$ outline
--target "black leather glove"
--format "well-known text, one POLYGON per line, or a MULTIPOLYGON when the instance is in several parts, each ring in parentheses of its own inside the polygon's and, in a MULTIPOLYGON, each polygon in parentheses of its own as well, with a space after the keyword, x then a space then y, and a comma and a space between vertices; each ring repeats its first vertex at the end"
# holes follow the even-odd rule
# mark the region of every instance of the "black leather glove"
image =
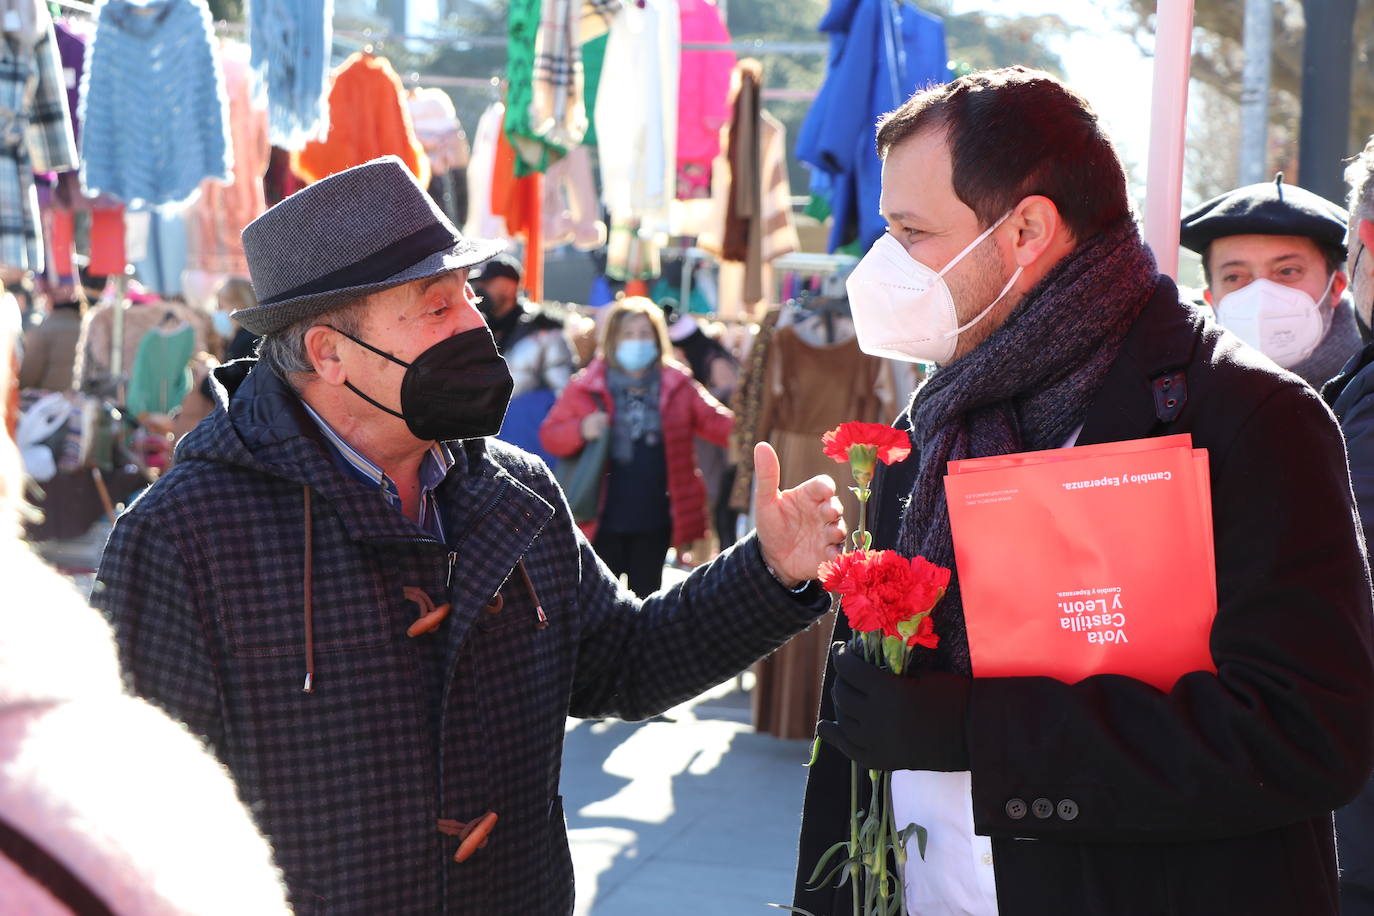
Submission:
POLYGON ((879 669, 845 645, 837 642, 831 651, 835 677, 831 692, 836 721, 820 721, 817 734, 858 764, 870 769, 954 771, 969 770, 965 723, 971 679, 943 672, 926 672, 916 676, 896 675, 879 669))

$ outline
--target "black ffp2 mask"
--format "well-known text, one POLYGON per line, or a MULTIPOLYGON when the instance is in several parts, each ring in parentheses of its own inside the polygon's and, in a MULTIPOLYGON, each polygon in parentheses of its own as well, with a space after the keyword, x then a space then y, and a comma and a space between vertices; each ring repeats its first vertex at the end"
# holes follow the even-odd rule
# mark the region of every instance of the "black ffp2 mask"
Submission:
POLYGON ((457 334, 435 344, 408 363, 332 326, 334 330, 363 347, 405 368, 401 389, 401 411, 397 412, 373 399, 348 382, 343 383, 357 395, 382 411, 402 419, 416 438, 425 441, 445 441, 493 436, 500 431, 513 390, 513 381, 505 361, 498 352, 489 329, 481 327, 457 334))

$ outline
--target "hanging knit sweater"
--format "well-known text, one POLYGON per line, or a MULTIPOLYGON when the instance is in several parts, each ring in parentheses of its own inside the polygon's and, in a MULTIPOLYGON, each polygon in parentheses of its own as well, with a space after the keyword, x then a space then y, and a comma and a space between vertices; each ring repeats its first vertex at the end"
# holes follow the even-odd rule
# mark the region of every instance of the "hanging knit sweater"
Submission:
POLYGON ((81 95, 81 181, 86 194, 107 193, 127 203, 140 202, 149 206, 178 205, 188 201, 204 178, 230 179, 231 151, 226 111, 227 99, 213 39, 211 16, 203 0, 154 0, 139 5, 123 0, 104 0, 96 7, 97 31, 88 54, 81 95))
POLYGON ((385 58, 359 52, 349 57, 335 72, 329 95, 329 110, 343 117, 332 118, 322 139, 309 142, 298 152, 292 154, 292 169, 303 178, 312 182, 387 154, 397 155, 425 187, 431 178, 429 161, 414 131, 399 75, 385 58))
POLYGON ((333 0, 254 0, 249 5, 249 34, 253 67, 258 88, 266 92, 271 144, 290 150, 298 149, 319 134, 327 122, 328 75, 332 42, 333 0))

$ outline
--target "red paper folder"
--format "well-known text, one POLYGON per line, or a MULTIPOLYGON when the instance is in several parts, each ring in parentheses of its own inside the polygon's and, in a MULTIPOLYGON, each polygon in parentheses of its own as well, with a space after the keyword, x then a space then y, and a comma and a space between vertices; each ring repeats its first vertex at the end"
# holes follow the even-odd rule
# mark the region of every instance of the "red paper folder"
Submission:
POLYGON ((1181 675, 1198 670, 1215 671, 1208 640, 1216 610, 1215 566, 1207 453, 1184 435, 951 462, 945 484, 974 676, 1049 676, 1071 683, 1094 674, 1112 673, 1135 677, 1167 691, 1181 675))

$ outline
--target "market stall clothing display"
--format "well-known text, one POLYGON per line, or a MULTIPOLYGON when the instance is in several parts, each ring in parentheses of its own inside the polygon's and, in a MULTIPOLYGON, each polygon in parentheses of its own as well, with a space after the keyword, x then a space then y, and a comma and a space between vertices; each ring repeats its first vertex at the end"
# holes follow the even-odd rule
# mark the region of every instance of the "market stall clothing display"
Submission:
POLYGON ((240 236, 244 227, 267 209, 262 178, 268 167, 270 150, 266 109, 254 101, 248 47, 239 42, 224 41, 219 48, 229 106, 233 165, 229 183, 210 178, 202 182, 199 197, 186 213, 188 269, 216 275, 246 275, 248 271, 240 236))
POLYGON ((588 124, 582 143, 588 146, 598 146, 598 141, 595 125, 596 120, 595 115, 596 100, 609 32, 604 32, 596 37, 584 42, 581 49, 583 72, 583 102, 588 124))
POLYGON ((180 405, 191 387, 190 361, 195 351, 195 334, 193 328, 184 321, 171 320, 160 323, 143 336, 131 367, 125 405, 131 416, 140 417, 146 413, 167 414, 180 405))
POLYGON ((0 30, 6 37, 30 46, 36 44, 41 37, 48 21, 47 12, 36 0, 0 0, 0 30))
POLYGON ((521 177, 536 172, 541 172, 548 166, 550 149, 533 130, 530 111, 533 100, 534 65, 541 10, 541 0, 510 0, 507 15, 507 48, 505 105, 503 130, 508 141, 518 154, 514 164, 514 176, 521 177))
POLYGON ((412 89, 408 92, 406 98, 414 132, 429 160, 432 174, 436 175, 467 168, 470 158, 468 139, 451 98, 443 89, 429 87, 412 89))
POLYGON ((468 207, 467 169, 471 155, 468 139, 449 94, 439 88, 416 88, 407 92, 407 101, 414 130, 430 162, 431 179, 427 190, 443 212, 458 226, 466 222, 468 207))
POLYGON ((584 47, 590 43, 604 38, 609 31, 615 15, 627 0, 580 0, 580 21, 577 41, 584 47))
POLYGON ((69 113, 72 117, 73 138, 79 145, 80 133, 80 122, 76 115, 79 105, 79 88, 88 46, 93 35, 91 23, 64 19, 54 20, 54 32, 60 57, 69 113))
MULTIPOLYGON (((118 207, 91 207, 88 211, 87 236, 87 270, 91 276, 100 277, 122 274, 126 267, 124 208, 118 207)), ((48 272, 58 277, 76 277, 77 271, 73 257, 75 250, 76 215, 84 210, 57 206, 51 206, 43 215, 49 252, 53 258, 48 272)))
MULTIPOLYGON (((720 149, 721 129, 728 123, 730 115, 729 91, 736 58, 731 50, 683 49, 680 62, 676 164, 677 176, 677 198, 682 199, 709 197, 711 193, 711 166, 720 149)), ((718 7, 710 0, 678 0, 680 39, 683 45, 698 43, 727 44, 732 40, 718 7)))
POLYGON ((699 246, 743 267, 735 270, 722 269, 718 305, 721 314, 732 318, 756 313, 766 298, 765 268, 775 259, 799 250, 800 245, 791 211, 791 190, 787 172, 785 127, 761 107, 761 64, 747 59, 736 66, 732 87, 730 125, 726 128, 722 152, 713 166, 712 215, 698 240, 699 246))
POLYGON ((430 164, 412 125, 401 79, 386 58, 359 51, 345 60, 334 72, 329 97, 330 120, 323 138, 309 142, 291 157, 292 169, 304 179, 311 182, 385 155, 397 155, 423 186, 430 180, 430 164))
POLYGON ((251 58, 256 84, 266 97, 271 144, 294 151, 320 134, 328 120, 328 77, 332 40, 333 0, 253 0, 248 5, 251 58))
POLYGON ((230 179, 231 152, 226 97, 211 18, 204 0, 159 0, 138 4, 125 0, 105 0, 96 7, 96 35, 89 48, 81 93, 81 180, 86 194, 106 193, 126 203, 151 207, 185 204, 205 178, 230 179))
POLYGON ((812 190, 827 198, 835 219, 828 244, 831 251, 856 240, 864 251, 884 232, 885 224, 878 211, 882 164, 876 153, 876 123, 883 114, 898 107, 916 90, 949 80, 943 20, 908 3, 895 0, 833 0, 818 28, 829 35, 830 46, 825 80, 797 136, 796 157, 812 167, 812 190))
POLYGON ((581 143, 586 132, 587 121, 583 98, 583 76, 580 52, 581 0, 542 0, 539 23, 535 38, 530 106, 527 114, 530 132, 556 154, 565 154, 581 143))
POLYGON ((187 215, 183 211, 155 210, 151 211, 133 211, 126 214, 126 239, 136 275, 146 288, 164 297, 183 297, 183 282, 189 262, 187 215))
POLYGON ((39 272, 43 270, 43 241, 34 172, 66 171, 77 167, 77 152, 73 138, 64 80, 52 22, 46 10, 34 0, 30 19, 20 17, 16 9, 14 24, 31 23, 31 29, 0 32, 0 267, 39 272))
POLYGON ((82 327, 82 315, 76 302, 56 303, 41 324, 26 331, 23 338, 22 357, 19 370, 19 385, 21 389, 39 389, 49 391, 65 391, 72 388, 76 352, 82 327))
POLYGON ((525 243, 524 274, 524 287, 530 299, 536 302, 543 300, 543 218, 542 214, 544 174, 533 172, 517 177, 517 154, 503 131, 497 131, 490 200, 493 214, 503 219, 510 237, 522 237, 525 243))
POLYGON ((267 204, 270 207, 299 190, 307 186, 307 182, 292 169, 292 156, 289 150, 273 145, 270 150, 267 171, 263 178, 264 193, 267 204))
POLYGON ((596 103, 597 134, 604 203, 614 223, 637 217, 647 235, 667 230, 670 204, 676 193, 677 106, 680 49, 678 17, 675 0, 645 0, 626 4, 614 17, 607 43, 596 103))
POLYGON ((464 236, 479 238, 503 238, 508 236, 507 226, 503 218, 493 213, 492 202, 492 191, 495 163, 503 123, 505 106, 499 102, 492 102, 479 118, 473 136, 467 178, 468 215, 463 227, 464 236))
MULTIPOLYGON (((77 364, 74 371, 75 387, 81 391, 103 397, 114 396, 120 380, 112 377, 113 331, 113 302, 104 301, 88 312, 83 323, 81 339, 77 349, 77 364)), ((176 301, 159 301, 154 297, 141 297, 146 301, 129 305, 124 313, 124 337, 121 355, 126 380, 134 364, 143 338, 161 323, 166 322, 170 325, 189 324, 193 331, 193 353, 206 349, 210 321, 205 314, 176 301)))
MULTIPOLYGON (((767 350, 757 435, 772 443, 779 456, 782 487, 795 486, 819 474, 835 475, 836 464, 822 452, 821 434, 846 421, 886 422, 897 408, 879 397, 883 362, 860 351, 856 336, 830 345, 816 346, 802 339, 796 328, 789 326, 777 329, 767 350)), ((751 696, 755 730, 791 740, 813 738, 821 692, 821 681, 830 645, 833 616, 827 616, 816 626, 798 635, 770 656, 755 664, 756 684, 751 696)), ((858 500, 846 486, 838 488, 846 519, 858 518, 858 500)))
POLYGON ((585 146, 577 146, 549 166, 543 181, 544 200, 542 205, 543 235, 542 243, 545 250, 570 243, 579 250, 590 251, 602 247, 607 242, 607 228, 599 218, 600 210, 590 152, 585 146))

